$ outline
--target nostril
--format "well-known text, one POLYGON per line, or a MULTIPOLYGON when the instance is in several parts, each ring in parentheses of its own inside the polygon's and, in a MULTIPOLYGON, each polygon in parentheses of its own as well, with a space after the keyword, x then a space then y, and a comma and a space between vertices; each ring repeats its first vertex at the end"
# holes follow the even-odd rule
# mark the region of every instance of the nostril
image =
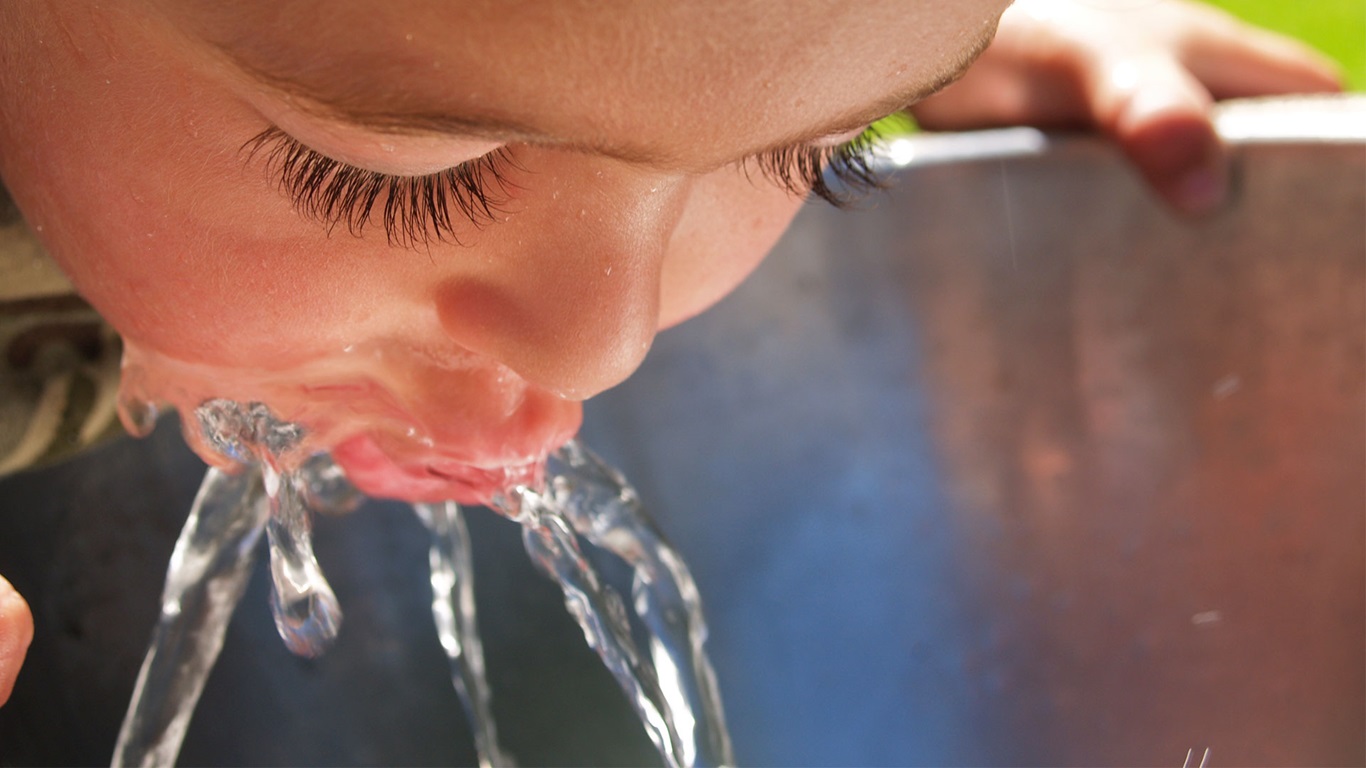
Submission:
POLYGON ((583 400, 621 382, 637 368, 651 345, 657 327, 658 280, 632 280, 615 272, 605 281, 532 278, 508 287, 480 280, 460 279, 445 282, 437 288, 434 302, 440 323, 448 337, 463 348, 503 364, 531 384, 570 400, 583 400))

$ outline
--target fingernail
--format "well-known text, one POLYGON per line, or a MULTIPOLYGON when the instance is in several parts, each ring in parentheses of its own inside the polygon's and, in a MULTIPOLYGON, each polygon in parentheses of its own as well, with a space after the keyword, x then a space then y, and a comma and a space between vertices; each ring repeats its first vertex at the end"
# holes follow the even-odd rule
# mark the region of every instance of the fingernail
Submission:
POLYGON ((1222 170, 1206 164, 1189 172, 1178 181, 1174 188, 1175 203, 1185 212, 1195 215, 1202 215, 1211 213, 1223 204, 1226 193, 1225 175, 1222 170))

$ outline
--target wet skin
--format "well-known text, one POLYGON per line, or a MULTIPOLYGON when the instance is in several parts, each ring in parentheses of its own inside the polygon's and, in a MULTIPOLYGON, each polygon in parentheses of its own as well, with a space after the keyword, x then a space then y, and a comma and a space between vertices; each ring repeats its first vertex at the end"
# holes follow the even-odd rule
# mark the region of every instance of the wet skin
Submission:
MULTIPOLYGON (((333 446, 357 484, 380 496, 477 499, 520 474, 497 469, 508 462, 522 467, 577 429, 580 401, 629 375, 659 329, 699 312, 744 279, 800 205, 797 198, 738 170, 756 150, 837 136, 902 107, 954 76, 984 43, 1005 3, 982 0, 814 3, 770 2, 667 3, 211 2, 192 0, 40 3, 0 2, 0 174, 31 225, 81 290, 130 342, 129 393, 190 408, 207 396, 262 400, 308 425, 318 446, 333 446), (504 146, 515 163, 495 221, 454 225, 446 242, 397 248, 374 222, 358 236, 300 213, 250 140, 273 125, 333 159, 388 174, 423 175, 504 146)), ((1209 9, 1175 0, 1020 0, 1001 17, 999 38, 961 82, 914 107, 923 125, 948 129, 1015 123, 1085 126, 1112 136, 1159 195, 1183 213, 1208 213, 1221 203, 1225 168, 1208 115, 1211 98, 1338 89, 1336 68, 1303 46, 1249 28, 1209 9)), ((5 700, 32 633, 32 618, 21 597, 0 580, 0 704, 5 700)))
POLYGON ((305 3, 7 5, 3 90, 4 120, 2 170, 26 216, 79 289, 150 363, 141 395, 186 407, 207 396, 266 400, 279 414, 318 428, 365 489, 384 495, 476 499, 490 490, 478 472, 459 477, 461 466, 485 469, 530 461, 577 429, 580 401, 622 380, 638 365, 658 330, 697 313, 727 293, 757 264, 798 209, 801 198, 744 169, 746 158, 770 148, 807 145, 843 135, 908 104, 957 75, 990 39, 1004 1, 789 8, 787 3, 729 3, 722 9, 645 4, 305 3), (358 234, 300 214, 262 152, 243 151, 250 140, 273 126, 321 155, 364 169, 404 177, 436 172, 502 147, 509 159, 492 221, 455 221, 446 242, 397 242, 374 220, 358 234))

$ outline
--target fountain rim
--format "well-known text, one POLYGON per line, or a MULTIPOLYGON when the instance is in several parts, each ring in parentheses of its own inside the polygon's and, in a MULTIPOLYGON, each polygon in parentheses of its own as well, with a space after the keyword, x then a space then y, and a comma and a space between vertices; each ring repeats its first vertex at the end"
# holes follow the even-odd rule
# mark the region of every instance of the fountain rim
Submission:
MULTIPOLYGON (((1366 146, 1366 93, 1283 96, 1231 100, 1215 104, 1213 111, 1214 124, 1221 140, 1230 147, 1257 145, 1349 145, 1366 146)), ((1081 145, 1103 144, 1105 140, 1093 134, 1048 132, 1032 127, 1011 127, 962 132, 922 132, 885 141, 871 149, 871 166, 878 172, 889 173, 904 169, 945 164, 1005 160, 1053 155, 1081 145)))

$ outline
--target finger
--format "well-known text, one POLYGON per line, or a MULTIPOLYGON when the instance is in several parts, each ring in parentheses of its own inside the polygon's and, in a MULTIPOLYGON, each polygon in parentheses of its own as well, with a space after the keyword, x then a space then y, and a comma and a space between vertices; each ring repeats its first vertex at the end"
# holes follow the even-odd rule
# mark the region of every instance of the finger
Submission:
POLYGON ((1191 71, 1217 99, 1298 93, 1340 92, 1343 82, 1341 68, 1329 58, 1299 41, 1246 24, 1213 8, 1205 8, 1211 17, 1198 34, 1194 34, 1186 41, 1184 58, 1191 71))
POLYGON ((1150 186, 1172 206, 1188 215, 1208 214, 1221 205, 1227 190, 1227 171, 1224 150, 1211 121, 1212 98, 1208 90, 1172 56, 1156 54, 1117 61, 1089 69, 1082 77, 1095 123, 1114 138, 1150 186))
POLYGON ((33 635, 32 617, 27 604, 4 577, 0 577, 0 706, 8 700, 33 635))

